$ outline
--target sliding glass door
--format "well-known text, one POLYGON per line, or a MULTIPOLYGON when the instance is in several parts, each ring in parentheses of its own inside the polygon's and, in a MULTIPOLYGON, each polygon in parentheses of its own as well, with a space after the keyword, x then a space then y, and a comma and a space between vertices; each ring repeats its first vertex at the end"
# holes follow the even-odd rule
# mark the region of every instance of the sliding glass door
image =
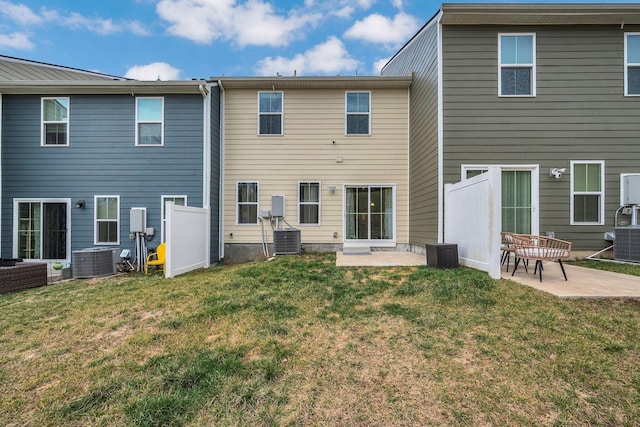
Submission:
POLYGON ((524 234, 531 234, 532 212, 532 200, 531 171, 525 170, 502 170, 502 231, 524 234))
POLYGON ((345 240, 353 242, 368 242, 391 241, 395 240, 394 231, 394 188, 390 186, 366 186, 347 186, 345 190, 345 240))
POLYGON ((68 260, 68 216, 69 202, 25 201, 17 201, 16 205, 17 221, 17 238, 16 257, 25 259, 48 260, 68 260))

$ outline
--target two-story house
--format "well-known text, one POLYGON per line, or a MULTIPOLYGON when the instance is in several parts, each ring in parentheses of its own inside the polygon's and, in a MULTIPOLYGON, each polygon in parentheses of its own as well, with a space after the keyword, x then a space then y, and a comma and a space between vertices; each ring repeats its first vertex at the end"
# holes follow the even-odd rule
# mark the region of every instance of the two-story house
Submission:
POLYGON ((141 208, 147 219, 143 238, 150 248, 164 241, 166 202, 197 207, 211 207, 211 262, 219 261, 218 212, 220 159, 219 144, 219 93, 217 85, 201 81, 173 81, 141 82, 77 69, 0 56, 0 116, 1 182, 0 237, 2 257, 52 262, 71 262, 72 251, 95 247, 134 249, 130 226, 131 208, 141 208))
POLYGON ((502 171, 502 227, 504 231, 531 233, 554 232, 556 236, 573 242, 576 250, 597 250, 606 246, 605 233, 632 220, 631 209, 621 209, 621 181, 624 176, 640 172, 640 5, 635 4, 445 4, 383 68, 382 75, 402 75, 412 73, 410 127, 409 218, 410 242, 416 245, 443 240, 444 184, 458 181, 483 171, 489 166, 499 166, 502 171))
POLYGON ((254 259, 273 253, 273 229, 283 228, 300 230, 300 239, 305 250, 316 251, 356 248, 374 249, 407 248, 409 234, 408 213, 408 133, 410 76, 344 77, 267 77, 221 78, 223 154, 223 223, 224 259, 231 262, 254 259))

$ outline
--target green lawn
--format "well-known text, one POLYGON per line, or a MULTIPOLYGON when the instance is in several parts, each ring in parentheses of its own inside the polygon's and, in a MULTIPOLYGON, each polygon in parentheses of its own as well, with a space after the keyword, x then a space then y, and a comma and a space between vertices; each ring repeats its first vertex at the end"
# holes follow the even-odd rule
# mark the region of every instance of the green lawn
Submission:
POLYGON ((561 300, 506 280, 494 281, 485 274, 470 269, 440 270, 424 267, 369 268, 336 268, 334 254, 279 257, 271 262, 256 262, 195 272, 169 280, 135 274, 102 280, 71 281, 0 297, 0 425, 24 426, 280 425, 359 425, 374 426, 589 425, 600 426, 637 425, 640 415, 640 300, 561 300))

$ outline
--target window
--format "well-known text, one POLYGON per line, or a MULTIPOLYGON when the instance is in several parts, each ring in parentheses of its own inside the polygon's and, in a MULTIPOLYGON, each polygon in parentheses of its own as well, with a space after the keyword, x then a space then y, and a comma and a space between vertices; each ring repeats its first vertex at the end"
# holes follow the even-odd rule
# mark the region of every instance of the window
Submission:
POLYGON ((370 92, 346 92, 346 135, 370 135, 370 92))
POLYGON ((640 95, 640 33, 625 33, 625 95, 640 95))
POLYGON ((604 161, 571 161, 571 187, 572 191, 571 204, 571 224, 603 224, 604 198, 604 161))
POLYGON ((69 125, 69 98, 42 98, 42 145, 47 146, 65 146, 69 145, 68 125, 69 125))
POLYGON ((535 68, 535 34, 499 34, 499 96, 535 96, 536 69, 535 68))
POLYGON ((156 146, 164 144, 164 128, 163 124, 164 110, 164 102, 163 98, 136 98, 136 145, 141 146, 156 146))
POLYGON ((298 220, 299 224, 319 224, 320 220, 320 182, 301 182, 299 185, 299 218, 298 220))
POLYGON ((237 185, 237 224, 258 224, 258 182, 239 182, 237 185))
POLYGON ((119 196, 95 196, 95 244, 119 244, 119 196))
POLYGON ((166 241, 165 237, 166 227, 166 210, 167 202, 172 202, 176 205, 181 206, 187 206, 187 196, 161 196, 161 202, 162 204, 161 209, 162 221, 161 240, 162 242, 166 241))
POLYGON ((18 258, 36 260, 67 260, 70 248, 67 229, 69 223, 70 201, 61 199, 25 200, 16 199, 14 203, 14 223, 17 229, 14 235, 14 256, 18 258))
POLYGON ((283 135, 283 92, 259 92, 259 135, 283 135))

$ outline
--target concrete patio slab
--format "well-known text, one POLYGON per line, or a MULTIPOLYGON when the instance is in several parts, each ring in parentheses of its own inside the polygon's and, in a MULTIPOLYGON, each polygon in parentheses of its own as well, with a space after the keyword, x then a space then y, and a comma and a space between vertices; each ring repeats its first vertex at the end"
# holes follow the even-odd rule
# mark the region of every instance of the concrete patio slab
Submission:
MULTIPOLYGON (((568 279, 565 281, 558 263, 552 262, 545 262, 543 273, 543 281, 540 283, 538 276, 533 276, 533 264, 527 273, 520 265, 515 275, 511 276, 513 264, 511 264, 509 272, 502 270, 502 278, 543 291, 561 298, 640 298, 640 277, 564 264, 568 279)), ((375 251, 367 254, 345 254, 341 252, 336 252, 336 266, 415 266, 426 265, 425 256, 411 252, 375 251)))
POLYGON ((554 262, 545 262, 543 272, 543 281, 539 282, 539 277, 533 275, 533 262, 527 274, 521 265, 512 277, 512 265, 509 272, 502 270, 502 278, 512 280, 516 282, 548 293, 563 298, 640 298, 640 277, 588 268, 564 264, 568 280, 564 280, 559 263, 554 262))

